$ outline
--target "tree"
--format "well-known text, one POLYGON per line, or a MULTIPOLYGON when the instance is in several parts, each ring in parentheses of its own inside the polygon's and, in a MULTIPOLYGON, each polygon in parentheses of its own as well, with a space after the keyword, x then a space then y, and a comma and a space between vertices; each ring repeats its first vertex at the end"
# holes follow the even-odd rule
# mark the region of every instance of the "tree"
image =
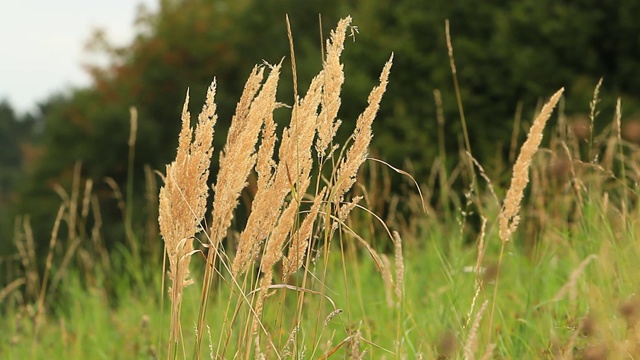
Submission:
MULTIPOLYGON (((78 159, 83 162, 83 175, 98 181, 109 175, 122 185, 126 182, 130 105, 138 108, 139 118, 134 179, 142 179, 143 164, 159 169, 173 157, 179 125, 179 115, 186 90, 190 88, 192 112, 197 112, 209 83, 216 76, 219 86, 217 97, 220 115, 213 146, 219 151, 226 136, 225 130, 250 68, 263 62, 290 61, 284 14, 289 14, 294 38, 299 84, 305 84, 321 67, 321 49, 317 14, 322 14, 323 38, 339 18, 351 13, 360 34, 353 30, 355 43, 347 44, 343 57, 347 76, 340 115, 348 130, 364 107, 369 89, 376 83, 380 67, 393 51, 395 55, 390 82, 375 128, 374 150, 393 165, 400 166, 411 159, 417 180, 424 184, 437 155, 438 127, 433 90, 441 90, 443 100, 445 144, 450 154, 457 154, 460 144, 461 129, 444 31, 445 19, 450 20, 456 66, 473 153, 493 178, 500 176, 493 163, 501 161, 509 143, 516 107, 521 102, 525 120, 531 118, 539 100, 566 86, 566 112, 584 112, 598 78, 606 77, 602 91, 604 109, 614 102, 605 96, 635 96, 640 86, 640 71, 635 65, 640 54, 640 27, 632 15, 640 10, 635 2, 584 0, 577 1, 521 0, 508 3, 436 0, 428 2, 375 0, 367 1, 310 0, 301 5, 297 0, 258 1, 162 0, 158 12, 139 11, 135 40, 125 47, 112 46, 100 32, 91 41, 93 49, 109 55, 109 66, 88 66, 94 84, 63 97, 52 97, 43 108, 42 123, 44 127, 41 157, 28 182, 31 190, 23 192, 25 201, 37 202, 40 195, 53 192, 45 187, 53 181, 68 181, 68 175, 78 159)), ((279 89, 278 100, 290 104, 294 93, 290 84, 279 89)), ((625 102, 626 113, 635 111, 637 103, 625 102)), ((449 169, 459 162, 458 156, 448 156, 449 169)), ((30 204, 23 211, 34 211, 30 204)), ((292 74, 284 71, 283 80, 292 74)))
MULTIPOLYGON (((27 114, 23 115, 16 114, 10 103, 3 99, 0 103, 0 224, 0 244, 7 242, 10 237, 10 231, 12 228, 12 215, 10 209, 12 203, 15 199, 16 193, 16 189, 25 176, 25 157, 31 149, 30 144, 34 138, 34 134, 35 122, 33 117, 27 114)), ((0 253, 6 252, 3 249, 0 253)))

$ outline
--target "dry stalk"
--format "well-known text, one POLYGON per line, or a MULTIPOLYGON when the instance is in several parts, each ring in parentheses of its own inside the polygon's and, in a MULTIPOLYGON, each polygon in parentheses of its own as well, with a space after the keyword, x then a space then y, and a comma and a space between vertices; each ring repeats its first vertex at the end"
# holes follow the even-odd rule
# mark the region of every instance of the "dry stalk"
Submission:
POLYGON ((49 249, 46 261, 46 265, 37 304, 37 312, 35 320, 34 337, 34 342, 37 337, 44 309, 45 298, 48 280, 51 269, 54 250, 57 242, 59 227, 65 210, 65 206, 63 203, 59 208, 50 238, 49 249))
MULTIPOLYGON (((308 179, 312 164, 311 159, 310 149, 316 129, 315 122, 322 89, 320 77, 314 78, 306 96, 294 108, 289 128, 283 130, 283 137, 279 150, 279 156, 280 160, 273 175, 266 169, 259 175, 258 188, 252 206, 252 210, 244 230, 241 234, 237 253, 232 265, 232 274, 237 277, 246 271, 250 262, 258 255, 260 245, 274 229, 284 207, 286 196, 295 191, 294 197, 297 198, 306 192, 309 182, 302 179, 308 179), (299 185, 301 181, 307 185, 303 186, 299 185)), ((266 159, 262 163, 271 163, 272 159, 266 159)), ((265 156, 270 152, 266 150, 265 156)))
POLYGON ((207 183, 212 152, 213 130, 216 121, 214 97, 216 88, 214 82, 209 88, 205 104, 198 118, 198 122, 194 135, 190 125, 191 117, 188 111, 189 94, 187 93, 182 112, 182 126, 179 138, 179 144, 175 161, 166 167, 165 185, 160 189, 159 202, 159 224, 169 262, 169 277, 171 281, 170 298, 172 305, 168 358, 175 356, 173 347, 181 336, 180 315, 183 289, 193 281, 189 277, 189 269, 190 257, 193 251, 193 238, 201 228, 200 224, 204 217, 208 193, 207 183))
POLYGON ((368 100, 368 105, 364 112, 358 117, 355 130, 352 136, 353 143, 347 152, 345 157, 340 164, 337 173, 335 186, 333 190, 334 202, 338 203, 342 201, 345 193, 350 189, 355 182, 358 169, 367 157, 368 147, 372 138, 372 131, 371 126, 379 108, 381 100, 386 88, 393 59, 393 54, 385 65, 380 76, 380 84, 373 89, 369 95, 368 100))
POLYGON ((604 78, 600 78, 594 90, 593 97, 590 103, 589 126, 589 147, 588 158, 589 162, 593 163, 597 163, 597 154, 595 154, 594 139, 593 135, 594 133, 594 128, 595 118, 598 116, 597 105, 600 101, 599 94, 600 88, 604 78))
MULTIPOLYGON (((258 319, 262 312, 268 289, 273 279, 273 267, 282 257, 282 251, 285 243, 292 231, 298 216, 302 196, 306 193, 311 181, 311 171, 313 163, 311 152, 318 116, 317 110, 320 104, 322 92, 321 76, 317 76, 312 82, 311 86, 305 97, 294 105, 290 127, 284 130, 282 144, 279 150, 280 159, 275 176, 275 187, 280 182, 282 187, 276 187, 275 192, 282 188, 288 189, 287 193, 280 190, 281 195, 291 192, 292 199, 281 214, 277 222, 269 234, 260 266, 263 275, 260 284, 260 292, 256 301, 253 328, 255 334, 258 329, 258 319)), ((273 214, 278 215, 278 211, 273 211, 273 201, 266 215, 272 214, 266 228, 271 230, 274 218, 273 214)), ((315 216, 308 220, 305 230, 310 238, 315 216)), ((321 198, 316 198, 315 211, 316 217, 318 212, 321 198)), ((284 201, 284 198, 279 198, 275 204, 284 201)))
POLYGON ((213 206, 210 239, 210 248, 208 252, 201 294, 199 314, 197 324, 199 330, 194 351, 198 358, 202 339, 202 333, 212 279, 220 242, 225 238, 241 193, 247 184, 247 179, 257 160, 257 155, 255 149, 259 134, 265 119, 270 119, 277 104, 275 98, 280 72, 280 65, 271 67, 271 71, 261 90, 264 68, 254 68, 247 81, 231 123, 225 146, 220 158, 220 167, 217 177, 213 206))
MULTIPOLYGON (((234 288, 240 290, 243 304, 249 304, 253 322, 252 329, 247 325, 246 330, 253 330, 255 356, 279 355, 270 338, 266 348, 261 347, 259 328, 267 332, 260 319, 267 294, 272 287, 275 263, 282 261, 285 279, 302 267, 317 218, 321 214, 343 226, 348 213, 356 206, 360 198, 343 199, 354 184, 359 167, 365 161, 372 134, 371 126, 387 86, 393 55, 385 65, 380 76, 380 84, 370 92, 367 107, 357 120, 350 144, 324 189, 320 185, 323 160, 331 157, 336 147, 331 144, 341 121, 336 119, 341 103, 340 93, 344 78, 343 67, 340 61, 347 30, 352 20, 348 17, 339 22, 326 44, 326 58, 321 73, 313 79, 305 96, 298 98, 294 61, 294 87, 295 97, 289 126, 283 130, 277 156, 275 152, 276 128, 272 112, 281 105, 275 100, 281 64, 270 66, 271 72, 263 83, 264 67, 255 67, 248 79, 232 120, 225 146, 220 157, 220 169, 217 175, 208 243, 208 251, 200 301, 200 311, 196 325, 195 359, 199 357, 210 290, 221 241, 226 237, 241 193, 252 170, 257 173, 256 190, 247 223, 239 238, 238 249, 229 269, 234 288), (244 273, 261 252, 260 269, 263 277, 247 295, 237 280, 244 273), (311 183, 314 148, 319 161, 315 197, 303 218, 301 207, 311 183)), ((182 289, 190 283, 188 265, 193 251, 193 239, 204 216, 207 194, 207 178, 212 149, 213 128, 216 119, 213 98, 215 89, 212 85, 197 125, 194 142, 187 109, 188 96, 182 113, 183 124, 176 161, 167 167, 165 186, 160 190, 159 215, 160 230, 164 239, 169 262, 169 274, 172 284, 171 294, 172 308, 169 356, 175 356, 175 348, 181 334, 179 319, 182 289)), ((401 302, 404 271, 401 238, 394 233, 397 301, 401 302)), ((246 351, 252 346, 249 334, 240 335, 246 343, 246 351)), ((353 340, 361 340, 357 333, 353 340)))
POLYGON ((569 293, 571 305, 572 309, 575 308, 575 303, 577 299, 577 289, 576 291, 577 282, 580 276, 584 271, 589 263, 594 260, 598 258, 598 256, 594 254, 591 254, 584 259, 575 270, 573 270, 567 282, 556 294, 551 301, 552 302, 559 301, 564 298, 567 293, 569 293))
POLYGON ((27 283, 27 279, 24 277, 23 277, 15 279, 8 284, 1 290, 0 291, 0 304, 3 304, 2 303, 6 297, 21 286, 27 283))
POLYGON ((402 306, 404 283, 404 261, 402 249, 402 240, 398 232, 394 230, 393 235, 394 252, 395 272, 395 284, 396 306, 398 307, 402 306))
POLYGON ((344 77, 343 66, 340 62, 340 57, 344 47, 344 43, 346 35, 346 30, 351 22, 351 17, 347 17, 339 22, 337 28, 331 32, 330 38, 327 42, 326 47, 327 51, 326 60, 323 67, 324 83, 324 88, 321 105, 322 109, 318 118, 318 134, 315 146, 316 152, 320 158, 324 158, 327 148, 333 139, 341 122, 336 119, 341 103, 340 95, 344 77))
POLYGON ((531 128, 527 139, 522 147, 513 169, 513 174, 511 180, 511 185, 505 197, 503 208, 499 216, 499 233, 500 239, 504 242, 508 241, 518 225, 520 220, 519 215, 520 205, 524 194, 524 190, 529 181, 529 173, 531 161, 538 149, 542 140, 544 127, 551 114, 553 109, 559 100, 564 90, 564 87, 554 94, 542 109, 540 113, 535 120, 531 128))
POLYGON ((475 317, 464 346, 464 360, 471 360, 475 359, 475 352, 477 351, 478 341, 478 329, 484 313, 488 304, 488 300, 485 300, 479 310, 475 317))
POLYGON ((391 262, 385 254, 380 254, 381 266, 381 270, 382 278, 385 290, 385 297, 387 304, 389 308, 393 308, 394 304, 393 295, 393 290, 394 286, 393 282, 393 278, 391 270, 391 262))
POLYGON ((499 214, 499 236, 502 242, 499 255, 498 266, 498 272, 496 275, 493 298, 489 322, 489 329, 492 329, 499 284, 499 273, 502 263, 504 252, 506 242, 510 240, 512 235, 516 230, 520 220, 519 213, 521 202, 524 195, 524 190, 529 181, 529 173, 531 161, 538 149, 542 140, 544 127, 554 108, 560 99, 565 88, 560 88, 543 107, 540 113, 536 118, 530 130, 526 141, 522 146, 519 154, 514 165, 511 183, 504 200, 503 206, 499 214))
POLYGON ((300 227, 293 236, 287 257, 283 259, 283 276, 285 282, 295 272, 302 267, 303 261, 312 233, 314 224, 320 210, 321 202, 326 192, 326 188, 324 188, 315 198, 312 208, 303 221, 300 227))

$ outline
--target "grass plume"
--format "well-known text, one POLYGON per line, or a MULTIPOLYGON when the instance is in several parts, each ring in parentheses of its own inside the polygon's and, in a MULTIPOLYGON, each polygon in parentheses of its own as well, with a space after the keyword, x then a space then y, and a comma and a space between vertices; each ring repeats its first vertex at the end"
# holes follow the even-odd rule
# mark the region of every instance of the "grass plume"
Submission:
POLYGON ((215 114, 216 106, 214 102, 215 86, 215 81, 210 87, 207 94, 206 102, 198 118, 198 123, 194 134, 190 125, 191 119, 188 109, 189 97, 187 93, 182 112, 182 126, 180 134, 176 160, 166 167, 165 185, 160 189, 159 202, 159 219, 160 231, 164 240, 166 252, 169 262, 169 277, 171 281, 170 298, 172 305, 168 357, 175 356, 173 347, 181 337, 180 316, 183 288, 193 282, 189 277, 189 265, 193 247, 194 236, 201 230, 200 222, 204 219, 208 194, 208 187, 207 183, 212 152, 213 130, 217 118, 215 114))
MULTIPOLYGON (((522 146, 513 168, 511 183, 504 200, 503 206, 498 216, 499 224, 499 236, 502 242, 498 262, 498 273, 502 264, 505 246, 517 228, 520 220, 519 212, 525 189, 529 181, 529 174, 531 162, 541 143, 545 126, 547 121, 550 117, 553 110, 564 92, 564 88, 560 88, 543 107, 538 115, 529 131, 527 139, 522 146)), ((489 329, 493 326, 494 313, 497 300, 498 286, 499 279, 496 275, 496 283, 494 289, 494 297, 491 308, 489 329)))
POLYGON ((524 190, 529 181, 529 171, 532 159, 539 147, 542 140, 544 128, 554 108, 560 99, 564 89, 559 89, 544 106, 535 120, 529 132, 528 138, 522 146, 513 168, 513 172, 510 186, 505 197, 503 208, 499 216, 499 233, 500 239, 504 242, 508 241, 520 222, 519 211, 520 205, 524 194, 524 190))
MULTIPOLYGON (((562 89, 553 95, 534 120, 527 140, 517 154, 515 129, 512 144, 514 164, 510 189, 500 189, 501 181, 491 181, 492 168, 484 167, 462 148, 458 166, 450 172, 444 158, 444 115, 438 114, 439 146, 443 150, 428 181, 420 184, 433 210, 427 217, 421 194, 394 193, 387 170, 407 174, 380 160, 367 156, 373 122, 389 79, 391 60, 385 65, 363 113, 354 122, 338 120, 345 77, 341 56, 351 19, 341 20, 325 42, 321 71, 284 106, 276 96, 282 64, 257 66, 251 71, 237 107, 224 148, 220 149, 220 169, 214 186, 207 182, 216 120, 215 82, 210 89, 201 115, 193 122, 184 103, 176 158, 167 168, 159 198, 155 184, 147 178, 147 206, 153 225, 131 216, 130 192, 124 193, 114 179, 105 180, 121 212, 123 240, 134 229, 137 240, 155 241, 159 230, 165 243, 166 268, 162 271, 170 284, 170 326, 162 324, 163 305, 156 296, 160 270, 138 289, 130 285, 147 270, 134 260, 135 248, 107 253, 112 213, 102 219, 98 194, 106 183, 82 178, 80 163, 74 168, 71 190, 56 186, 64 203, 53 226, 47 256, 38 259, 37 235, 32 234, 28 215, 16 223, 17 254, 0 258, 7 282, 0 290, 0 301, 7 321, 0 323, 0 358, 38 358, 58 353, 65 358, 91 358, 99 348, 103 357, 116 358, 210 358, 214 359, 399 358, 614 358, 639 355, 640 301, 637 296, 638 220, 637 184, 640 149, 624 133, 631 118, 622 119, 622 105, 617 102, 612 124, 591 142, 570 132, 560 105, 558 129, 542 149, 542 134, 554 107, 561 103, 562 89), (465 163, 470 163, 484 180, 466 199, 484 205, 476 228, 449 215, 459 208, 465 217, 475 210, 456 199, 453 183, 464 182, 465 163), (356 130, 344 144, 335 140, 336 130, 354 124, 356 130), (380 174, 373 165, 367 174, 358 170, 366 160, 387 165, 380 174), (240 198, 247 203, 248 215, 238 216, 240 198), (134 219, 133 228, 124 229, 126 219, 134 219), (206 211, 207 200, 213 200, 213 209, 206 211), (457 241, 457 234, 464 235, 468 242, 457 241)), ((156 251, 138 243, 146 256, 156 251)), ((596 101, 591 105, 592 118, 596 117, 596 101)))

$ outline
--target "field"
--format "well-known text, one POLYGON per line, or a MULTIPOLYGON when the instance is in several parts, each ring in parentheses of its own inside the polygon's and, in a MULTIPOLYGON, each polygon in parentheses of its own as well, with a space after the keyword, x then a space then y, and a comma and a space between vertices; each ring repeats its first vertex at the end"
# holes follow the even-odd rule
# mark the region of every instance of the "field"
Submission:
MULTIPOLYGON (((68 358, 355 359, 523 359, 532 358, 577 359, 634 358, 640 356, 640 287, 637 202, 638 148, 622 131, 620 102, 604 132, 594 135, 594 122, 605 117, 597 112, 599 87, 595 89, 587 123, 570 122, 561 111, 562 88, 550 97, 528 123, 513 125, 527 130, 527 141, 514 145, 504 167, 505 179, 492 179, 474 159, 462 114, 465 144, 454 172, 434 161, 432 178, 419 184, 408 174, 368 155, 372 126, 392 68, 393 54, 381 68, 380 83, 372 89, 361 116, 343 124, 337 118, 344 75, 340 57, 351 22, 347 17, 329 36, 323 70, 289 106, 275 99, 282 64, 258 66, 251 72, 222 150, 211 147, 217 121, 214 82, 194 128, 185 102, 176 158, 163 172, 159 192, 152 170, 147 171, 148 210, 146 231, 137 234, 131 227, 130 199, 112 184, 125 221, 126 244, 108 253, 90 179, 82 182, 78 164, 73 188, 59 191, 64 197, 48 248, 43 271, 39 271, 28 218, 16 219, 15 238, 19 253, 11 270, 14 280, 0 291, 3 317, 0 326, 0 358, 68 358), (342 145, 333 141, 339 127, 351 126, 352 136, 342 145), (221 156, 213 192, 209 177, 211 157, 221 156), (284 126, 275 122, 274 112, 287 111, 290 121, 284 126), (251 210, 241 222, 236 214, 243 205, 251 210)), ((137 116, 132 109, 130 155, 134 156, 137 116)))

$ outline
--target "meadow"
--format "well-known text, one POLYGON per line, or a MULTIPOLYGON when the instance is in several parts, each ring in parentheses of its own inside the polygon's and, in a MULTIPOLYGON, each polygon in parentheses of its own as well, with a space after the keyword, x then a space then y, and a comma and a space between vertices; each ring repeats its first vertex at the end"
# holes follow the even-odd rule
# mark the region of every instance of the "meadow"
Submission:
MULTIPOLYGON (((515 119, 511 153, 504 160, 505 179, 492 179, 474 158, 459 95, 464 142, 459 154, 444 154, 434 161, 430 178, 419 182, 404 171, 368 154, 372 125, 393 69, 393 53, 381 67, 379 83, 370 92, 368 104, 357 119, 338 120, 344 74, 340 56, 351 29, 350 18, 342 19, 326 41, 322 71, 299 94, 295 78, 295 52, 290 34, 295 100, 275 99, 282 63, 257 65, 250 73, 222 149, 211 148, 216 126, 216 82, 211 83, 201 114, 191 117, 187 92, 175 160, 159 173, 147 169, 147 225, 143 234, 131 230, 129 200, 114 182, 111 186, 125 220, 125 246, 106 252, 103 227, 91 180, 81 179, 79 163, 71 189, 57 189, 63 200, 52 233, 43 270, 38 267, 28 217, 15 220, 16 258, 4 264, 13 280, 1 290, 0 357, 10 359, 68 358, 355 359, 625 359, 640 356, 640 287, 637 186, 639 149, 622 125, 622 104, 613 115, 598 113, 599 85, 594 91, 587 121, 579 122, 564 115, 562 107, 563 88, 550 95, 531 118, 515 119), (212 156, 220 156, 220 167, 211 184, 209 172, 212 156), (347 127, 352 134, 344 144, 334 141, 338 129, 347 127), (460 158, 453 172, 443 165, 445 156, 460 158), (288 124, 276 123, 273 113, 288 113, 288 124), (242 205, 250 209, 246 218, 238 222, 236 213, 242 205), (518 131, 527 131, 526 142, 517 144, 518 131), (595 135, 595 121, 610 123, 595 135), (394 192, 401 185, 406 191, 394 192)), ((130 159, 135 155, 136 113, 131 111, 130 159)), ((457 82, 453 50, 450 44, 452 74, 457 82)))

